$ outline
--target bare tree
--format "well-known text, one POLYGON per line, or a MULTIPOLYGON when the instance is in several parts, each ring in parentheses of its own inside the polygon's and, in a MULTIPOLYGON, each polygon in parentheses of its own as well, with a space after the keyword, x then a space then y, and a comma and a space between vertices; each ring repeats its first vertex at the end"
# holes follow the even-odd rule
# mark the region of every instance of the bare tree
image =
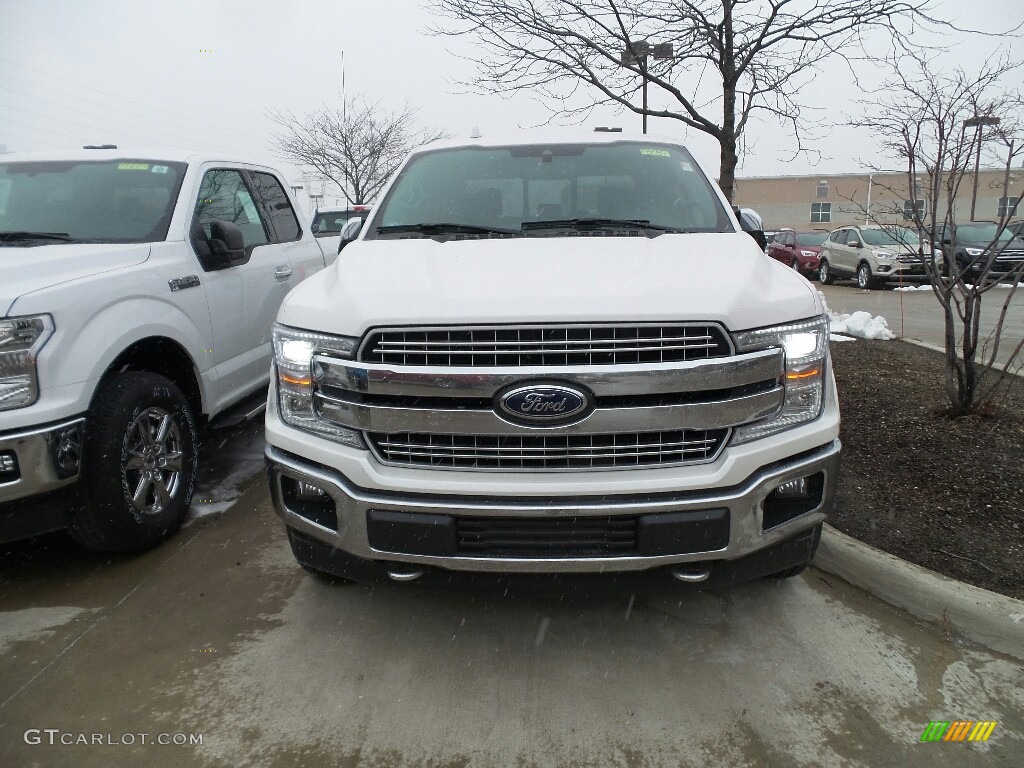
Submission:
POLYGON ((267 115, 283 130, 273 138, 272 144, 278 156, 304 167, 309 167, 338 186, 350 204, 363 204, 374 199, 412 148, 448 135, 443 132, 426 130, 416 126, 416 110, 407 105, 398 110, 389 111, 361 96, 349 98, 341 109, 325 107, 300 119, 289 112, 271 111, 267 115))
POLYGON ((1019 80, 1020 63, 1004 59, 986 62, 977 73, 969 74, 960 68, 944 75, 924 56, 909 55, 892 60, 893 76, 882 92, 886 96, 865 103, 866 115, 854 123, 878 135, 884 151, 905 166, 910 218, 920 234, 918 253, 945 318, 946 389, 951 415, 963 415, 990 401, 1011 370, 1018 366, 1024 339, 1003 339, 1008 308, 1024 275, 1024 261, 1009 254, 1022 248, 1006 228, 1024 191, 1024 173, 1010 173, 1022 154, 1020 117, 1024 101, 1019 91, 1003 87, 1003 82, 1019 80), (978 165, 984 149, 985 158, 1002 170, 1001 205, 986 248, 957 249, 957 227, 974 219, 978 165), (989 295, 1003 297, 993 330, 982 337, 980 323, 982 307, 989 295), (997 355, 1005 344, 1011 344, 1005 363, 996 366, 997 355))
POLYGON ((456 26, 434 30, 443 35, 473 34, 481 39, 485 53, 475 60, 479 70, 478 88, 489 93, 530 91, 554 102, 562 113, 584 115, 599 103, 615 103, 635 113, 674 119, 715 138, 720 146, 720 185, 730 201, 733 196, 738 153, 751 115, 760 110, 790 125, 799 145, 802 127, 799 89, 812 75, 813 68, 838 52, 850 56, 870 29, 884 29, 896 47, 907 43, 904 27, 912 23, 943 26, 930 17, 928 0, 432 0, 435 11, 456 26), (638 106, 637 95, 645 83, 667 98, 670 108, 649 108, 645 97, 638 106), (582 84, 591 99, 575 100, 582 84), (709 71, 716 78, 713 86, 703 85, 709 71))

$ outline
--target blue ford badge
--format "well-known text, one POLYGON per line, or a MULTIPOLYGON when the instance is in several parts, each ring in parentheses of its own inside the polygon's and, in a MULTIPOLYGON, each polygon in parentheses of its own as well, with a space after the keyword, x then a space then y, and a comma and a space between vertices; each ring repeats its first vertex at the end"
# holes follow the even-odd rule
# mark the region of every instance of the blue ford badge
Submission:
POLYGON ((500 410, 515 421, 536 423, 541 422, 560 423, 571 420, 575 416, 582 414, 590 407, 590 401, 586 393, 570 387, 558 385, 531 385, 513 389, 502 395, 499 401, 500 410))

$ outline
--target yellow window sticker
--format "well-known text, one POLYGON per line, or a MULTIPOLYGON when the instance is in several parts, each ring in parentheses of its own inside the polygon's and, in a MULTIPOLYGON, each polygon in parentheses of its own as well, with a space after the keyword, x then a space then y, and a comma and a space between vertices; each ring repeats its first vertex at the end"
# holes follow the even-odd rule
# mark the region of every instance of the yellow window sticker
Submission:
POLYGON ((118 170, 136 170, 147 171, 151 168, 149 163, 118 163, 118 170))
POLYGON ((169 166, 159 165, 153 165, 151 171, 153 173, 166 174, 169 170, 169 166))
POLYGON ((663 149, 647 148, 640 148, 640 155, 666 157, 671 157, 671 153, 667 150, 663 149))

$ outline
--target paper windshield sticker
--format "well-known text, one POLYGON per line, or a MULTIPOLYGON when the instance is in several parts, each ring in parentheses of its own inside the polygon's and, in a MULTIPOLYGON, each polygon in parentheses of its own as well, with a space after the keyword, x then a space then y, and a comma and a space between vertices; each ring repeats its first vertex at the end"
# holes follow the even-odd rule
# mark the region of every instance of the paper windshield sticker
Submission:
POLYGON ((166 174, 169 170, 169 166, 159 165, 153 165, 151 169, 152 173, 166 174))
POLYGON ((671 153, 667 150, 663 149, 649 148, 640 148, 640 155, 666 157, 671 157, 671 153))
POLYGON ((147 171, 151 168, 149 163, 118 163, 118 170, 132 170, 147 171))
POLYGON ((680 166, 683 171, 688 172, 694 172, 693 166, 689 162, 685 161, 680 161, 680 166))

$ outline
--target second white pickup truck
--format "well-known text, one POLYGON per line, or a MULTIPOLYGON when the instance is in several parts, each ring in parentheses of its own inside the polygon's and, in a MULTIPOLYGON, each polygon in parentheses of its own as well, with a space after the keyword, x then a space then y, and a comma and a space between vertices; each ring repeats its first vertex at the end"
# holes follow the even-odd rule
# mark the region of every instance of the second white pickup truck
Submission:
POLYGON ((80 543, 99 550, 139 550, 158 543, 176 530, 188 510, 198 469, 197 426, 267 385, 271 356, 271 326, 283 298, 298 282, 324 268, 324 258, 309 230, 301 225, 280 174, 271 168, 224 158, 177 152, 130 152, 106 148, 63 153, 4 155, 0 160, 0 541, 67 527, 80 543))
POLYGON ((288 295, 275 325, 275 379, 267 414, 267 455, 274 500, 296 557, 305 567, 358 581, 430 584, 537 582, 562 588, 593 579, 620 588, 723 584, 754 577, 795 575, 812 559, 834 491, 839 461, 839 410, 828 350, 828 324, 819 295, 804 277, 768 258, 738 225, 725 199, 685 148, 670 140, 597 133, 589 135, 495 138, 429 144, 411 154, 357 236, 355 224, 342 233, 342 252, 335 264, 288 295))

